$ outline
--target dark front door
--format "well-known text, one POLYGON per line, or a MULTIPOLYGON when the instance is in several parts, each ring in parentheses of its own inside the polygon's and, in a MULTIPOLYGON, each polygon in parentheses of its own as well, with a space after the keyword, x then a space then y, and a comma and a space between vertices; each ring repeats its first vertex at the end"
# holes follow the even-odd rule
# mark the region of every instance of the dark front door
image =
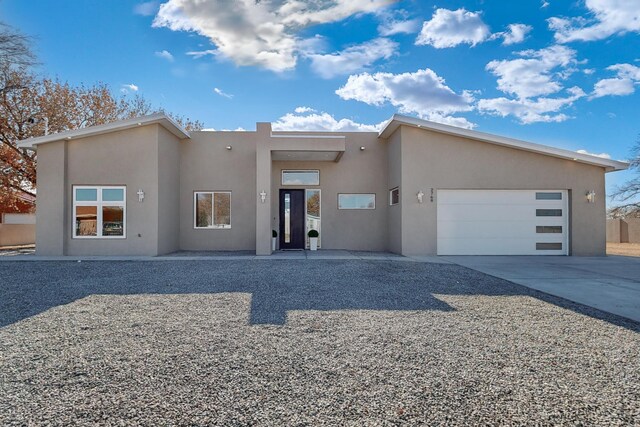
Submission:
POLYGON ((305 249, 305 190, 296 190, 280 189, 280 249, 305 249))

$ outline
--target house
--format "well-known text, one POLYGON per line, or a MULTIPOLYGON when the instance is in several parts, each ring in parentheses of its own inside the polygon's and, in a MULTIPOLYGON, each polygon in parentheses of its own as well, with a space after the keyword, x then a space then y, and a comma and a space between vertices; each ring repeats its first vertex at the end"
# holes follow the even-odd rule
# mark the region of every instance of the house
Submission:
POLYGON ((273 132, 270 123, 258 123, 256 132, 188 132, 162 113, 21 141, 20 146, 38 151, 37 253, 41 255, 158 255, 180 250, 254 250, 259 255, 270 255, 272 230, 278 231, 279 249, 304 249, 308 243, 306 233, 311 226, 320 232, 320 248, 394 252, 406 255, 464 254, 597 256, 605 254, 605 173, 627 168, 626 163, 398 115, 393 116, 380 132, 273 132))

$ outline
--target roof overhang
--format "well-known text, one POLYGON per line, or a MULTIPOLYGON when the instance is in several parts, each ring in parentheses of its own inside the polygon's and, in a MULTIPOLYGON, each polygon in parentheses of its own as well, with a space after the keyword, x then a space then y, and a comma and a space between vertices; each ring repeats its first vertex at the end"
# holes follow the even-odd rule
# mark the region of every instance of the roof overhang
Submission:
POLYGON ((307 135, 285 134, 272 134, 270 140, 272 160, 277 161, 321 161, 338 162, 344 153, 346 148, 346 138, 342 135, 307 135))
POLYGON ((101 125, 66 131, 34 138, 23 140, 18 143, 18 148, 36 149, 38 145, 64 140, 70 140, 99 135, 133 128, 146 125, 158 124, 162 126, 168 131, 180 139, 189 139, 191 135, 176 122, 164 113, 158 113, 151 115, 123 120, 101 125))
POLYGON ((386 139, 390 137, 400 126, 408 126, 445 134, 463 137, 493 144, 522 150, 578 162, 603 167, 606 172, 624 170, 630 167, 628 163, 576 152, 510 138, 461 128, 411 117, 396 114, 385 124, 379 134, 379 138, 386 139))

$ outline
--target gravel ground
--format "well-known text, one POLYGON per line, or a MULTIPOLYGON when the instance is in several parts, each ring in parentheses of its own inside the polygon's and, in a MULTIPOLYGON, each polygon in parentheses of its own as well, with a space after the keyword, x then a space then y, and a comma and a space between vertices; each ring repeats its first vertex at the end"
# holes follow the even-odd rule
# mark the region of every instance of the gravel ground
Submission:
POLYGON ((0 263, 0 425, 297 425, 622 425, 640 425, 640 325, 454 265, 372 261, 228 261, 0 263))
POLYGON ((608 255, 616 255, 636 257, 640 257, 640 243, 607 243, 606 249, 608 255))

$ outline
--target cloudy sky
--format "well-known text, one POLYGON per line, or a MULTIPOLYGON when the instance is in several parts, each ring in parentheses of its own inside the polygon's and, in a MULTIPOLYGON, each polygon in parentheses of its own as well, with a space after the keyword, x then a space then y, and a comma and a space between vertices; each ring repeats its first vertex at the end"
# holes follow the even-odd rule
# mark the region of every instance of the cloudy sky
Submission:
MULTIPOLYGON (((42 72, 75 83, 106 82, 125 95, 141 93, 155 105, 203 122, 210 129, 254 129, 256 121, 271 121, 279 129, 374 130, 395 112, 435 121, 625 160, 640 131, 640 0, 527 0, 515 1, 479 0, 198 0, 141 1, 51 0, 2 0, 0 6, 2 20, 37 38, 37 48, 42 72)), ((628 172, 608 175, 609 188, 629 177, 628 172)))

